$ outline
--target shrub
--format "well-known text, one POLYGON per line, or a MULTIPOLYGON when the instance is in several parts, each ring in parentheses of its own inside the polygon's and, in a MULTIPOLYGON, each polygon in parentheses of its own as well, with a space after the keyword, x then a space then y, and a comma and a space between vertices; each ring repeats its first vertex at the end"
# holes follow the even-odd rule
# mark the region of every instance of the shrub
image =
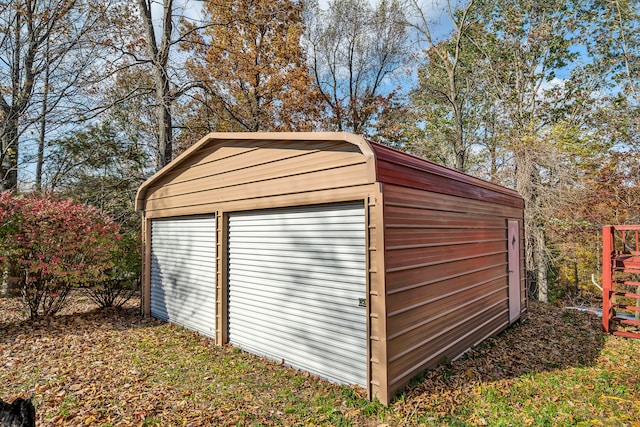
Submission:
POLYGON ((121 307, 139 290, 140 286, 141 257, 140 252, 141 247, 139 232, 124 234, 111 254, 112 267, 107 272, 107 277, 103 280, 92 285, 87 288, 90 299, 103 308, 110 307, 121 307))
POLYGON ((71 289, 84 286, 105 280, 113 266, 111 255, 119 243, 119 226, 107 216, 93 207, 74 203, 70 200, 32 194, 26 195, 16 195, 11 192, 1 192, 0 197, 0 261, 4 264, 3 268, 19 285, 24 302, 28 305, 31 318, 55 314, 62 308, 71 289))

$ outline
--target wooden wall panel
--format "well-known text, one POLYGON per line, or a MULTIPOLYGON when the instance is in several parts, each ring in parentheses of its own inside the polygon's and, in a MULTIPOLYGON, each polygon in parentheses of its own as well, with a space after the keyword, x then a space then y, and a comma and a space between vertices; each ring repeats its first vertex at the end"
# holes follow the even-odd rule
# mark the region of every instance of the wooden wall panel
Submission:
POLYGON ((219 143, 214 147, 203 147, 204 154, 197 153, 190 157, 188 164, 174 170, 164 176, 146 190, 145 211, 152 216, 154 211, 193 206, 214 201, 218 204, 228 201, 256 198, 367 184, 367 161, 354 145, 327 141, 273 142, 266 144, 262 141, 243 140, 219 143))
POLYGON ((456 261, 452 262, 444 260, 441 262, 427 265, 409 266, 404 266, 393 269, 386 269, 387 289, 387 295, 403 291, 410 289, 423 287, 447 279, 456 279, 468 274, 494 268, 501 268, 506 276, 507 270, 507 261, 504 254, 496 254, 489 256, 479 256, 456 261))
POLYGON ((414 247, 422 247, 465 244, 476 242, 488 242, 500 240, 504 240, 504 231, 502 228, 490 229, 486 228, 478 229, 467 228, 455 229, 435 229, 405 228, 399 227, 387 239, 387 248, 392 249, 400 249, 414 247))
POLYGON ((369 383, 368 390, 369 398, 378 397, 382 399, 388 395, 387 379, 386 320, 384 261, 384 243, 383 210, 382 194, 374 193, 369 196, 367 205, 368 265, 368 284, 369 346, 369 363, 368 367, 369 375, 369 383))
POLYGON ((445 358, 451 360, 461 355, 473 345, 490 335, 508 326, 507 218, 522 219, 522 210, 517 199, 500 204, 508 194, 501 194, 486 201, 453 195, 400 186, 385 184, 383 188, 384 197, 387 334, 389 390, 392 394, 422 370, 433 368, 445 358))
POLYGON ((237 185, 226 186, 218 180, 211 180, 209 189, 193 193, 187 192, 171 193, 162 198, 155 199, 151 197, 146 201, 146 208, 147 212, 175 207, 181 207, 196 206, 200 204, 209 204, 213 201, 220 203, 241 200, 265 198, 284 194, 307 193, 323 190, 329 188, 336 188, 366 184, 364 175, 366 164, 362 163, 325 170, 301 172, 282 177, 242 183, 237 185))
POLYGON ((471 200, 478 200, 511 207, 520 208, 524 206, 523 201, 515 191, 479 179, 442 166, 378 144, 371 144, 376 156, 377 172, 377 180, 382 183, 393 184, 404 187, 448 195, 452 195, 471 200))
POLYGON ((489 294, 475 307, 464 307, 453 309, 446 318, 441 318, 430 324, 431 332, 420 335, 416 333, 410 336, 398 338, 389 343, 389 348, 400 350, 389 356, 389 376, 390 384, 404 383, 418 372, 423 370, 432 368, 446 360, 455 360, 471 347, 477 341, 476 330, 482 330, 486 325, 490 324, 495 326, 494 332, 508 325, 508 320, 502 315, 507 301, 494 300, 493 296, 489 294))
POLYGON ((495 216, 498 208, 501 215, 507 217, 520 218, 522 215, 522 207, 515 207, 510 205, 516 204, 515 200, 512 204, 507 205, 503 205, 485 200, 478 200, 441 193, 429 193, 428 197, 416 197, 416 194, 424 194, 428 192, 417 191, 413 188, 392 185, 393 191, 385 200, 390 205, 404 206, 446 213, 446 212, 469 213, 473 212, 476 215, 484 215, 495 216))

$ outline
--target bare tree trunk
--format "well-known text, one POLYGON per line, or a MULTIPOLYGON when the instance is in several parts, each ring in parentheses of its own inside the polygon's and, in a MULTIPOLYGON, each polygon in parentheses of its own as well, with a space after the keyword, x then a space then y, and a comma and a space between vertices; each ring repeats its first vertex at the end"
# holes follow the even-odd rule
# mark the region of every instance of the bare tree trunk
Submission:
POLYGON ((36 170, 35 183, 35 189, 37 193, 41 192, 42 186, 42 174, 44 159, 47 111, 48 105, 47 103, 48 99, 50 79, 50 66, 49 62, 50 58, 49 51, 50 45, 48 40, 45 49, 46 66, 44 80, 44 85, 40 125, 38 145, 36 170))
POLYGON ((544 228, 537 218, 539 206, 536 187, 539 181, 533 153, 530 148, 522 146, 516 141, 514 147, 516 174, 516 189, 525 201, 524 225, 525 229, 525 256, 526 268, 530 276, 536 277, 538 301, 548 302, 548 258, 544 228))
POLYGON ((470 13, 476 7, 475 0, 469 0, 463 8, 457 9, 451 0, 447 0, 450 23, 453 27, 451 34, 451 45, 443 43, 433 37, 435 26, 421 8, 421 3, 416 0, 411 0, 410 5, 418 15, 417 24, 410 23, 408 24, 416 29, 426 48, 439 62, 437 66, 442 68, 446 74, 447 82, 430 88, 431 93, 436 93, 438 97, 444 98, 453 117, 452 136, 447 138, 453 153, 453 168, 466 172, 467 166, 469 142, 467 138, 465 127, 465 113, 463 109, 463 94, 465 85, 461 81, 461 64, 463 52, 462 42, 468 31, 470 13))
POLYGON ((158 124, 158 167, 161 168, 167 164, 172 160, 172 120, 171 103, 168 80, 164 77, 167 75, 160 70, 156 69, 154 81, 156 88, 155 95, 158 124))
POLYGON ((17 189, 17 171, 19 150, 18 143, 18 120, 14 117, 9 117, 2 121, 0 132, 0 191, 13 190, 17 189))
MULTIPOLYGON (((454 94, 455 92, 453 105, 455 125, 454 149, 455 163, 454 167, 459 170, 465 172, 466 168, 467 150, 465 145, 464 127, 462 113, 460 106, 457 100, 457 91, 454 84, 452 87, 452 94, 454 94)), ((453 74, 451 77, 452 81, 456 78, 453 74)))
POLYGON ((173 100, 170 91, 170 84, 167 69, 171 43, 171 34, 173 29, 172 14, 173 0, 163 0, 163 22, 160 43, 157 42, 151 12, 151 4, 149 0, 138 0, 139 9, 144 27, 147 45, 147 49, 153 69, 158 126, 158 168, 162 168, 172 160, 172 121, 171 104, 173 100))
POLYGON ((531 231, 533 231, 534 246, 533 250, 535 251, 534 257, 535 261, 535 267, 537 270, 538 300, 545 303, 549 303, 548 288, 548 259, 546 249, 546 243, 544 233, 540 226, 536 225, 536 229, 531 231))

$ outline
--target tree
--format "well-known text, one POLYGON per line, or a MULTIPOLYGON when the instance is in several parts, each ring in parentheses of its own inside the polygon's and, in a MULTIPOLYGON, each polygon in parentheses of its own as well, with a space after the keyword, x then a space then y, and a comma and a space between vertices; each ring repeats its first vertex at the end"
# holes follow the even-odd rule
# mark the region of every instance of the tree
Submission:
POLYGON ((48 170, 48 190, 97 207, 111 216, 126 230, 138 230, 140 225, 139 215, 135 214, 135 194, 138 187, 150 173, 148 152, 139 144, 121 131, 122 127, 116 120, 109 120, 73 133, 54 141, 55 149, 51 156, 52 165, 48 170))
MULTIPOLYGON (((22 133, 35 123, 41 122, 40 139, 44 145, 45 125, 47 118, 55 110, 59 116, 67 116, 57 109, 71 96, 82 75, 88 69, 88 58, 92 56, 86 52, 84 45, 102 14, 101 5, 87 4, 80 0, 11 0, 0 5, 0 190, 15 189, 18 183, 18 163, 22 153, 22 133)), ((38 156, 38 167, 41 172, 43 157, 38 156)), ((73 109, 67 104, 67 110, 73 109)))
POLYGON ((618 90, 614 90, 625 95, 629 103, 637 108, 640 104, 640 5, 637 1, 627 0, 592 0, 586 2, 585 6, 580 10, 581 16, 580 26, 582 35, 581 42, 587 47, 590 57, 594 59, 593 70, 598 71, 618 90))
POLYGON ((593 133, 593 118, 601 112, 604 104, 599 94, 608 78, 594 68, 590 61, 582 58, 576 46, 581 43, 579 13, 582 3, 570 0, 557 0, 541 3, 529 0, 505 2, 490 0, 473 0, 448 13, 454 25, 450 36, 436 42, 425 30, 427 62, 419 75, 422 98, 414 99, 428 115, 424 125, 427 134, 437 135, 442 143, 463 149, 454 149, 457 165, 469 166, 469 158, 462 155, 473 146, 475 154, 487 156, 477 164, 488 170, 476 172, 502 184, 514 187, 525 199, 525 217, 526 265, 528 277, 537 284, 538 299, 545 301, 549 298, 549 269, 553 261, 554 237, 549 235, 559 211, 575 211, 573 194, 582 186, 589 163, 586 159, 602 160, 613 143, 593 133))
MULTIPOLYGON (((302 28, 300 3, 290 0, 262 0, 249 2, 237 0, 216 0, 205 3, 203 12, 206 28, 198 33, 194 24, 186 24, 187 31, 190 35, 183 47, 188 54, 187 69, 191 80, 198 83, 201 89, 193 98, 191 117, 207 130, 258 131, 262 130, 279 131, 312 130, 318 119, 318 93, 312 89, 312 82, 307 69, 300 43, 302 28)), ((197 132, 199 138, 205 132, 197 132)))
POLYGON ((507 3, 490 0, 480 2, 475 10, 480 30, 471 36, 471 41, 484 58, 482 72, 485 82, 482 86, 485 110, 496 120, 490 124, 499 128, 498 138, 511 155, 513 177, 512 184, 525 200, 526 262, 527 271, 534 277, 538 288, 538 299, 548 301, 548 271, 550 263, 550 254, 547 248, 547 223, 554 208, 566 199, 562 192, 570 189, 575 176, 571 163, 572 149, 587 143, 575 121, 583 120, 587 105, 587 89, 583 82, 565 86, 555 81, 556 74, 577 58, 571 47, 574 41, 575 16, 572 12, 572 2, 560 0, 541 3, 525 0, 507 3), (566 141, 579 141, 570 145, 566 141))
POLYGON ((414 105, 423 113, 428 139, 442 140, 442 145, 452 152, 452 161, 447 155, 443 156, 444 163, 462 171, 468 171, 471 148, 475 141, 474 123, 468 117, 475 106, 473 97, 479 83, 476 71, 479 58, 474 52, 475 48, 469 40, 470 27, 474 24, 472 14, 477 2, 470 0, 461 7, 457 8, 448 0, 446 13, 453 28, 447 38, 440 40, 436 39, 433 28, 435 24, 431 22, 416 0, 409 0, 414 12, 410 16, 417 16, 417 22, 409 22, 410 26, 415 29, 424 48, 425 63, 418 72, 419 85, 414 91, 414 105), (431 133, 429 129, 434 122, 438 124, 431 133))
POLYGON ((177 2, 170 0, 157 1, 149 0, 138 0, 134 2, 116 2, 109 10, 107 18, 111 28, 100 43, 110 48, 108 54, 101 59, 105 70, 102 74, 101 86, 98 90, 102 95, 101 105, 94 110, 94 117, 98 117, 113 108, 118 109, 120 104, 125 104, 132 113, 136 122, 141 124, 131 107, 137 105, 141 107, 140 115, 146 115, 150 101, 153 108, 153 117, 145 123, 148 128, 145 133, 153 138, 154 169, 160 169, 172 160, 174 153, 174 142, 180 123, 176 123, 175 111, 178 100, 198 84, 185 80, 184 58, 176 54, 177 45, 184 42, 189 32, 197 32, 201 28, 197 26, 187 31, 177 23, 183 18, 183 10, 188 0, 177 2))
POLYGON ((173 30, 173 0, 163 0, 162 24, 159 41, 156 36, 152 14, 152 0, 138 0, 138 6, 144 32, 147 53, 151 67, 154 87, 158 126, 158 163, 160 168, 169 163, 172 158, 173 126, 171 105, 178 94, 172 93, 168 71, 168 63, 170 55, 170 50, 173 44, 171 39, 173 30))
POLYGON ((391 101, 396 94, 398 88, 390 83, 393 76, 407 60, 407 35, 405 27, 406 20, 400 2, 396 0, 382 0, 373 8, 367 0, 335 0, 330 2, 328 10, 321 10, 317 2, 309 2, 305 20, 307 27, 306 41, 311 72, 324 103, 327 116, 327 126, 334 130, 368 134, 378 115, 391 101))
POLYGON ((579 11, 578 36, 590 59, 581 77, 594 76, 598 82, 593 109, 586 117, 584 126, 593 140, 598 141, 601 150, 584 163, 581 185, 575 188, 574 203, 571 209, 557 212, 553 230, 556 245, 562 246, 566 263, 559 265, 559 274, 565 281, 567 289, 574 288, 584 290, 580 283, 580 275, 598 273, 601 261, 599 255, 601 228, 603 224, 637 224, 640 220, 640 188, 638 163, 640 148, 640 113, 638 91, 640 87, 640 3, 621 0, 608 1, 592 0, 584 3, 579 11))

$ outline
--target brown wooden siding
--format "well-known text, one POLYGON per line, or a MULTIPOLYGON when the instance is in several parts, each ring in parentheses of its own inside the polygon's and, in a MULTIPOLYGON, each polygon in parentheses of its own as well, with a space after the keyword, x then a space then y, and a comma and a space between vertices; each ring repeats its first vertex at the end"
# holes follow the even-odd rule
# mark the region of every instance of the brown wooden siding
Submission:
MULTIPOLYGON (((488 336, 501 329, 505 328, 507 324, 504 319, 504 312, 506 308, 506 301, 494 301, 488 296, 478 301, 454 311, 446 318, 434 323, 431 328, 435 330, 430 334, 421 336, 420 340, 412 341, 410 346, 406 346, 389 357, 389 388, 393 390, 403 387, 411 377, 422 370, 434 368, 445 360, 454 360, 461 355, 479 340, 481 336, 488 336), (470 321, 466 316, 469 311, 473 312, 475 317, 470 321)), ((389 349, 397 347, 401 344, 389 341, 389 349)))
POLYGON ((388 380, 391 393, 402 387, 418 372, 435 367, 445 359, 452 360, 486 337, 508 326, 508 279, 506 223, 507 218, 522 219, 522 210, 516 206, 518 201, 511 201, 505 206, 497 205, 495 201, 470 200, 464 197, 387 184, 383 188, 384 197, 388 380))
POLYGON ((225 202, 265 198, 279 195, 296 194, 368 184, 367 161, 357 146, 340 142, 314 141, 290 142, 273 141, 267 145, 263 141, 241 140, 219 142, 210 147, 202 147, 205 154, 197 153, 187 165, 173 170, 146 189, 145 211, 148 216, 153 216, 156 211, 163 211, 163 216, 177 214, 176 209, 207 210, 203 205, 220 204, 225 202))
POLYGON ((523 209, 523 201, 516 192, 445 167, 378 144, 370 144, 376 156, 377 181, 384 183, 395 184, 400 186, 462 197, 466 199, 483 201, 523 209))
POLYGON ((381 400, 387 399, 388 393, 387 381, 386 316, 385 293, 384 254, 383 200, 382 194, 378 192, 371 195, 368 200, 368 214, 367 218, 368 236, 368 281, 369 287, 368 291, 369 321, 369 385, 368 390, 370 398, 377 397, 381 400))
POLYGON ((227 296, 228 289, 227 285, 228 261, 228 214, 219 212, 216 216, 216 225, 217 229, 216 242, 216 314, 216 325, 218 325, 216 332, 216 342, 220 344, 227 342, 228 328, 228 294, 227 296))

